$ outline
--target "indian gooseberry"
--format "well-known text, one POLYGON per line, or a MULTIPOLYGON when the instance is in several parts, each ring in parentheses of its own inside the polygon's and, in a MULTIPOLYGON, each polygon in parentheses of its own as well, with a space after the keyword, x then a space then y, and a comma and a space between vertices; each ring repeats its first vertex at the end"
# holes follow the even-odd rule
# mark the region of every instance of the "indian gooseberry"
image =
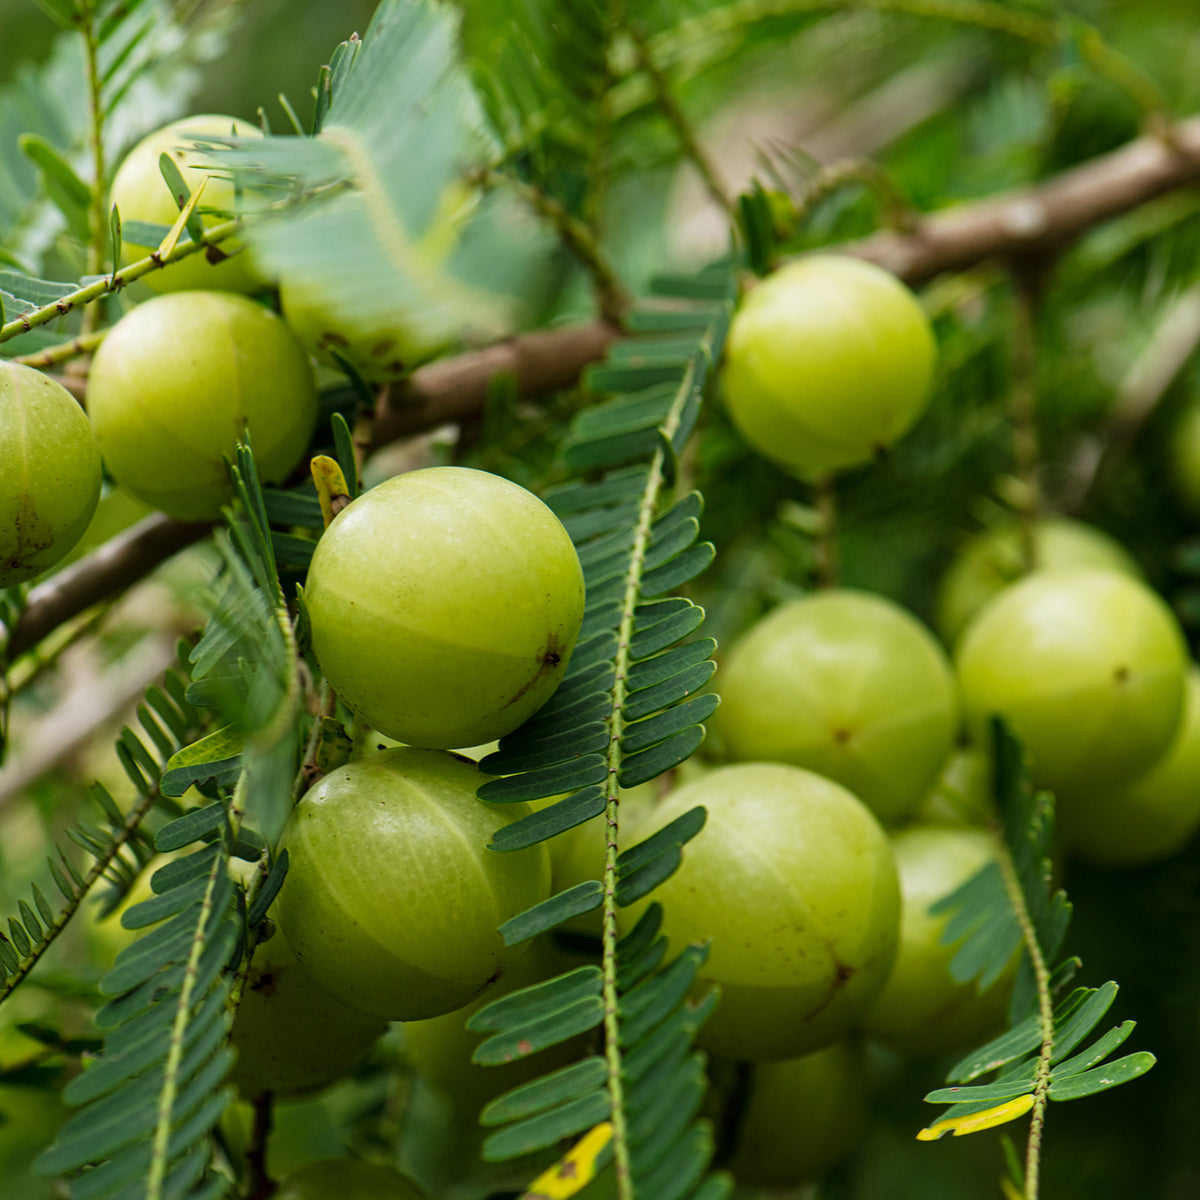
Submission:
POLYGON ((720 986, 720 1004, 698 1034, 699 1045, 727 1057, 763 1061, 791 1058, 833 1044, 853 1027, 885 982, 897 948, 900 900, 896 869, 888 838, 872 812, 845 788, 810 771, 783 764, 747 763, 717 768, 671 793, 637 830, 643 838, 700 804, 708 811, 704 829, 684 847, 682 866, 647 898, 620 912, 621 926, 628 929, 653 898, 663 906, 663 929, 675 954, 691 943, 712 942, 697 983, 701 991, 720 986))
POLYGON ((34 578, 63 558, 83 535, 98 504, 101 486, 101 457, 87 417, 72 395, 63 386, 31 367, 0 359, 0 587, 7 587, 34 578))
POLYGON ((324 988, 303 967, 283 935, 278 932, 255 948, 231 1031, 231 1042, 238 1054, 229 1079, 249 1099, 268 1093, 288 1096, 317 1090, 345 1076, 367 1053, 387 1028, 387 1021, 350 1008, 324 988))
POLYGON ((956 662, 967 722, 977 743, 986 746, 991 717, 1003 717, 1030 753, 1033 781, 1056 792, 1060 805, 1087 803, 1091 794, 1133 780, 1165 753, 1175 735, 1182 711, 1188 655, 1178 623, 1164 602, 1144 584, 1129 576, 1106 570, 1039 571, 1003 591, 981 610, 957 642, 956 662))
POLYGON ((277 901, 278 923, 304 968, 342 1002, 362 1012, 389 1019, 409 1021, 439 1016, 474 1000, 518 961, 525 946, 505 946, 498 927, 550 895, 549 854, 544 844, 502 854, 487 848, 498 829, 533 811, 525 803, 490 805, 476 799, 476 789, 490 778, 468 759, 440 751, 397 748, 354 761, 327 774, 303 797, 291 815, 279 843, 290 855, 289 873, 277 901))
POLYGON ((782 605, 753 626, 731 650, 721 676, 722 704, 715 721, 728 756, 736 760, 784 762, 818 772, 844 785, 886 822, 894 821, 913 808, 927 791, 950 752, 960 719, 953 670, 936 640, 917 619, 885 597, 844 589, 828 589, 782 605))
POLYGON ((316 1160, 287 1175, 272 1193, 273 1200, 425 1200, 425 1195, 412 1180, 388 1166, 350 1158, 316 1160))
MULTIPOLYGON (((952 646, 973 616, 996 594, 1028 573, 1024 561, 1022 529, 1012 523, 983 533, 966 542, 941 580, 937 593, 935 627, 946 643, 952 646)), ((1035 569, 1106 568, 1138 578, 1142 574, 1135 560, 1118 542, 1094 526, 1066 517, 1046 516, 1035 522, 1032 533, 1035 569)))
POLYGON ((317 397, 308 359, 280 317, 244 296, 217 291, 182 291, 156 297, 132 309, 109 331, 92 364, 88 393, 90 413, 104 461, 118 482, 132 494, 182 521, 214 519, 233 492, 225 460, 233 460, 237 441, 250 438, 262 481, 279 482, 296 466, 310 440, 317 416, 317 397))
POLYGON ((991 838, 984 830, 913 825, 893 835, 892 845, 900 878, 902 901, 899 951, 885 985, 862 1019, 863 1030, 892 1049, 909 1054, 936 1054, 956 1052, 982 1043, 1002 1028, 1018 962, 1015 956, 1000 979, 981 992, 975 981, 960 982, 951 975, 950 964, 959 946, 941 942, 949 914, 932 915, 928 909, 997 858, 991 838))
MULTIPOLYGON (((205 228, 221 223, 236 207, 237 199, 233 180, 203 168, 214 160, 193 143, 215 137, 261 137, 261 130, 248 122, 218 114, 203 114, 178 120, 148 135, 127 154, 113 180, 109 201, 118 207, 125 230, 134 221, 172 227, 181 210, 161 172, 160 155, 169 155, 192 193, 207 179, 198 206, 205 228)), ((213 250, 214 263, 203 250, 144 276, 143 281, 155 291, 166 292, 187 289, 215 289, 246 293, 260 290, 264 286, 249 254, 232 238, 213 250)), ((158 246, 133 244, 127 237, 122 240, 122 264, 144 259, 158 246)))
POLYGON ((1200 826, 1200 669, 1193 664, 1188 671, 1183 717, 1175 738, 1165 754, 1143 774, 1119 788, 1095 788, 1084 803, 1063 807, 1061 829, 1065 845, 1072 854, 1099 866, 1132 867, 1162 861, 1180 852, 1200 826))
POLYGON ((582 622, 584 591, 582 569, 568 533, 555 515, 531 492, 499 476, 468 468, 434 467, 394 477, 363 493, 337 516, 321 538, 311 562, 305 590, 313 653, 328 681, 347 706, 377 730, 407 744, 437 749, 479 745, 512 731, 542 706, 562 680, 582 622))
POLYGON ((726 406, 736 427, 759 453, 800 475, 818 475, 868 462, 888 448, 918 420, 930 398, 937 349, 929 323, 916 299, 896 277, 872 263, 846 256, 819 254, 795 260, 754 286, 732 320, 726 345, 723 381, 726 406))

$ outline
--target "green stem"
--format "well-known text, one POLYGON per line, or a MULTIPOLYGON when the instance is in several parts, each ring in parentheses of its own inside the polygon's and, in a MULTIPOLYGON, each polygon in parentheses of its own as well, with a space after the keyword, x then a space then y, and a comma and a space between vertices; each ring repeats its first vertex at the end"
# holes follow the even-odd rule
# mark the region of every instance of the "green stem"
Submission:
POLYGON ((815 540, 817 586, 822 589, 837 587, 839 575, 839 560, 837 546, 837 520, 836 475, 831 472, 821 476, 814 484, 814 506, 818 514, 818 525, 815 540))
POLYGON ((206 230, 199 242, 179 242, 165 255, 156 251, 144 258, 40 308, 29 311, 0 326, 0 343, 49 323, 108 294, 116 292, 135 280, 175 262, 193 255, 236 235, 242 227, 242 219, 236 218, 206 230))
POLYGON ((1040 451, 1037 427, 1036 360, 1036 336, 1035 315, 1037 302, 1036 285, 1032 276, 1018 268, 1015 272, 1018 291, 1013 315, 1011 345, 1012 380, 1009 396, 1009 415, 1013 440, 1014 472, 1017 482, 1015 499, 1019 522, 1022 569, 1026 574, 1037 567, 1036 526, 1041 504, 1038 470, 1040 451))
MULTIPOLYGON (((94 351, 102 343, 108 332, 107 328, 88 333, 30 355, 16 356, 12 361, 28 366, 40 369, 55 365, 94 351)), ((89 314, 94 310, 88 309, 89 314)))
MULTIPOLYGON (((92 162, 92 178, 89 224, 90 237, 87 258, 87 274, 100 274, 106 257, 108 229, 105 217, 106 169, 103 139, 104 110, 102 101, 94 2, 89 2, 85 7, 82 24, 89 103, 89 146, 92 162)), ((92 333, 100 322, 100 314, 97 309, 88 308, 83 317, 83 334, 92 333)))

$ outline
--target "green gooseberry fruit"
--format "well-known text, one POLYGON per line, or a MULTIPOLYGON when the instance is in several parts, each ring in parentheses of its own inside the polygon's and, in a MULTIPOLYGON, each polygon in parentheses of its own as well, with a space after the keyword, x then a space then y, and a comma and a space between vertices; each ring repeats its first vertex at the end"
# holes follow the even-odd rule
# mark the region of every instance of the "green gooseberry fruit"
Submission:
POLYGON ((60 561, 82 537, 98 504, 101 486, 101 458, 88 418, 68 390, 33 368, 0 359, 0 587, 7 587, 33 578, 60 561))
POLYGON ((283 934, 276 934, 256 947, 232 1027, 231 1042, 238 1054, 230 1079, 248 1099, 264 1094, 295 1095, 318 1090, 345 1076, 364 1057, 387 1028, 387 1021, 348 1007, 317 982, 299 962, 283 934))
POLYGON ((233 492, 225 460, 233 460, 237 442, 250 436, 260 479, 280 483, 298 463, 310 441, 317 417, 317 397, 308 359, 280 317, 250 299, 227 291, 183 291, 157 297, 132 309, 109 332, 93 360, 88 387, 89 410, 104 460, 120 485, 144 501, 183 521, 215 519, 233 492))
POLYGON ((725 350, 723 381, 726 406, 736 427, 758 452, 797 474, 818 475, 865 463, 881 454, 914 425, 929 403, 937 349, 929 323, 915 297, 895 276, 868 261, 820 253, 793 261, 754 287, 744 299, 731 324, 725 350))
POLYGON ((855 1149, 864 1132, 868 1113, 866 1074, 861 1049, 850 1041, 841 1041, 811 1054, 753 1066, 748 1101, 737 1131, 732 1157, 724 1165, 742 1185, 764 1188, 788 1188, 817 1178, 855 1149))
MULTIPOLYGON (((205 229, 226 221, 236 208, 237 202, 233 180, 203 168, 214 161, 211 155, 194 147, 195 141, 218 137, 262 137, 261 129, 245 121, 219 114, 204 114, 178 120, 148 135, 130 151, 118 169, 111 186, 110 203, 118 207, 124 227, 134 221, 173 226, 181 211, 160 170, 160 155, 168 153, 192 193, 207 179, 198 207, 205 229)), ((211 262, 204 250, 143 276, 143 281, 157 293, 191 289, 213 289, 244 293, 259 291, 264 285, 251 257, 239 241, 230 238, 214 249, 218 262, 211 262)), ((147 257, 158 245, 137 245, 123 237, 121 258, 124 265, 147 257)))
POLYGON ((785 762, 823 774, 848 788, 886 823, 897 820, 914 807, 931 786, 951 750, 960 719, 954 672, 936 640, 914 616, 884 597, 850 590, 829 589, 780 606, 752 627, 732 649, 720 675, 721 706, 714 720, 728 756, 736 760, 785 762))
POLYGON ((525 803, 490 805, 476 799, 476 790, 489 779, 472 761, 444 752, 398 747, 354 761, 329 773, 304 796, 292 813, 279 843, 290 855, 289 873, 276 903, 280 927, 304 968, 344 1004, 384 1019, 410 1021, 438 1016, 473 1001, 518 961, 525 946, 506 946, 497 930, 503 923, 548 897, 550 884, 549 854, 544 844, 502 854, 487 848, 496 831, 532 811, 525 803))
POLYGON ((1180 852, 1200 826, 1200 669, 1193 665, 1188 671, 1183 717, 1174 740, 1164 755, 1144 774, 1116 789, 1096 788, 1083 803, 1064 807, 1060 829, 1069 852, 1098 866, 1135 867, 1163 861, 1180 852))
POLYGON ((919 824, 961 827, 981 827, 989 818, 993 809, 991 794, 992 783, 990 762, 986 755, 977 747, 968 747, 952 752, 931 788, 911 815, 913 822, 919 824))
POLYGON ((563 677, 582 622, 584 591, 582 569, 568 533, 555 515, 531 492, 499 476, 468 468, 434 467, 394 477, 363 493, 340 513, 321 537, 310 565, 305 591, 313 654, 329 682, 347 706, 380 732, 410 745, 445 748, 479 745, 514 730, 547 701, 563 677))
POLYGON ((566 968, 548 939, 538 938, 530 946, 528 951, 487 993, 455 1011, 426 1020, 406 1022, 403 1030, 409 1057, 418 1074, 431 1085, 448 1096, 464 1111, 474 1114, 490 1100, 511 1089, 580 1058, 582 1054, 582 1039, 574 1038, 538 1053, 498 1065, 481 1065, 472 1061, 473 1050, 487 1037, 466 1028, 468 1020, 483 1007, 502 996, 549 979, 566 968))
POLYGON ((1188 654, 1178 623, 1164 602, 1142 582, 1110 570, 1039 571, 999 593, 977 616, 959 639, 956 660, 967 723, 978 745, 986 745, 990 717, 1002 716, 1029 751, 1034 782, 1055 792, 1061 804, 1090 802, 1090 794, 1136 778, 1164 754, 1175 735, 1182 712, 1188 654))
MULTIPOLYGON (((1022 531, 1018 525, 1009 525, 982 533, 965 544, 942 579, 937 593, 935 626, 947 645, 952 645, 976 613, 999 592, 1027 574, 1023 560, 1022 531)), ((1043 517, 1034 524, 1033 537, 1035 568, 1048 570, 1086 568, 1109 569, 1140 579, 1141 572, 1135 560, 1117 541, 1093 526, 1066 517, 1043 517)))
POLYGON ((915 825, 894 835, 892 844, 900 879, 902 902, 899 952, 887 981, 862 1020, 862 1030, 892 1049, 908 1054, 940 1054, 960 1051, 985 1042, 1003 1027, 1018 961, 1016 955, 1000 979, 981 993, 975 981, 959 982, 951 975, 950 964, 959 946, 941 942, 949 914, 932 915, 928 909, 997 858, 992 838, 982 830, 915 825))
POLYGON ((622 929, 628 929, 653 899, 663 905, 663 929, 674 955, 689 944, 711 942, 708 959, 700 969, 698 988, 720 987, 720 1004, 698 1034, 698 1044, 726 1057, 763 1061, 791 1058, 832 1044, 853 1028, 886 979, 896 951, 900 912, 899 886, 890 843, 874 814, 845 788, 810 771, 782 764, 750 763, 716 768, 668 796, 637 831, 644 838, 699 804, 707 810, 706 827, 684 847, 681 867, 646 899, 619 913, 622 929))
POLYGON ((340 1158, 314 1161, 289 1174, 272 1194, 272 1200, 425 1200, 425 1195, 412 1180, 386 1165, 371 1163, 358 1159, 340 1158))

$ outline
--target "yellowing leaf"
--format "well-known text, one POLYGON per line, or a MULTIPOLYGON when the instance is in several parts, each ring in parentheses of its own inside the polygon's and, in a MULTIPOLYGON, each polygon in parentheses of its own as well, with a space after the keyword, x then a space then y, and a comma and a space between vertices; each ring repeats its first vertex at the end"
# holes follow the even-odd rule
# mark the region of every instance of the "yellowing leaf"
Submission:
POLYGON ((613 1130, 610 1122, 605 1121, 590 1130, 559 1162, 536 1179, 522 1196, 520 1200, 568 1200, 582 1190, 596 1176, 596 1160, 611 1140, 613 1130))
POLYGON ((333 519, 349 499, 349 489, 342 471, 335 459, 324 455, 318 455, 311 460, 310 467, 318 495, 325 527, 329 526, 333 519))
POLYGON ((963 1116, 943 1119, 920 1131, 917 1135, 917 1140, 928 1141, 937 1140, 947 1134, 960 1136, 988 1129, 1006 1123, 1023 1115, 1033 1107, 1034 1100, 1033 1095, 1028 1093, 985 1110, 963 1116))

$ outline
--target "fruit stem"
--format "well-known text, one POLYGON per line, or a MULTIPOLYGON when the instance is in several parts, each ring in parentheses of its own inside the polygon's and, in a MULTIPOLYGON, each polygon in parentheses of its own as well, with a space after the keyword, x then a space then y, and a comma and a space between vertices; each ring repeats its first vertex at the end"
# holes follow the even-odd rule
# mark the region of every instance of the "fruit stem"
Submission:
POLYGON ((819 477, 814 484, 814 506, 818 515, 814 546, 817 586, 822 589, 837 587, 840 569, 837 542, 837 527, 836 476, 831 472, 819 477))
POLYGON ((1014 473, 1018 484, 1014 496, 1019 522, 1022 573, 1029 573, 1037 568, 1035 532, 1041 500, 1038 472, 1040 449, 1036 420, 1037 400, 1035 377, 1036 367, 1036 337, 1035 318, 1038 296, 1038 281, 1032 270, 1021 264, 1012 264, 1017 293, 1013 316, 1010 349, 1012 376, 1008 407, 1013 439, 1014 473))
MULTIPOLYGON (((93 176, 90 197, 89 225, 90 239, 87 251, 87 272, 92 275, 100 273, 104 261, 108 235, 108 227, 105 218, 106 172, 103 138, 104 111, 98 55, 95 2, 90 0, 83 9, 81 25, 85 46, 85 57, 89 104, 89 144, 93 176)), ((85 336, 93 333, 100 322, 99 306, 84 310, 82 332, 85 336)))

